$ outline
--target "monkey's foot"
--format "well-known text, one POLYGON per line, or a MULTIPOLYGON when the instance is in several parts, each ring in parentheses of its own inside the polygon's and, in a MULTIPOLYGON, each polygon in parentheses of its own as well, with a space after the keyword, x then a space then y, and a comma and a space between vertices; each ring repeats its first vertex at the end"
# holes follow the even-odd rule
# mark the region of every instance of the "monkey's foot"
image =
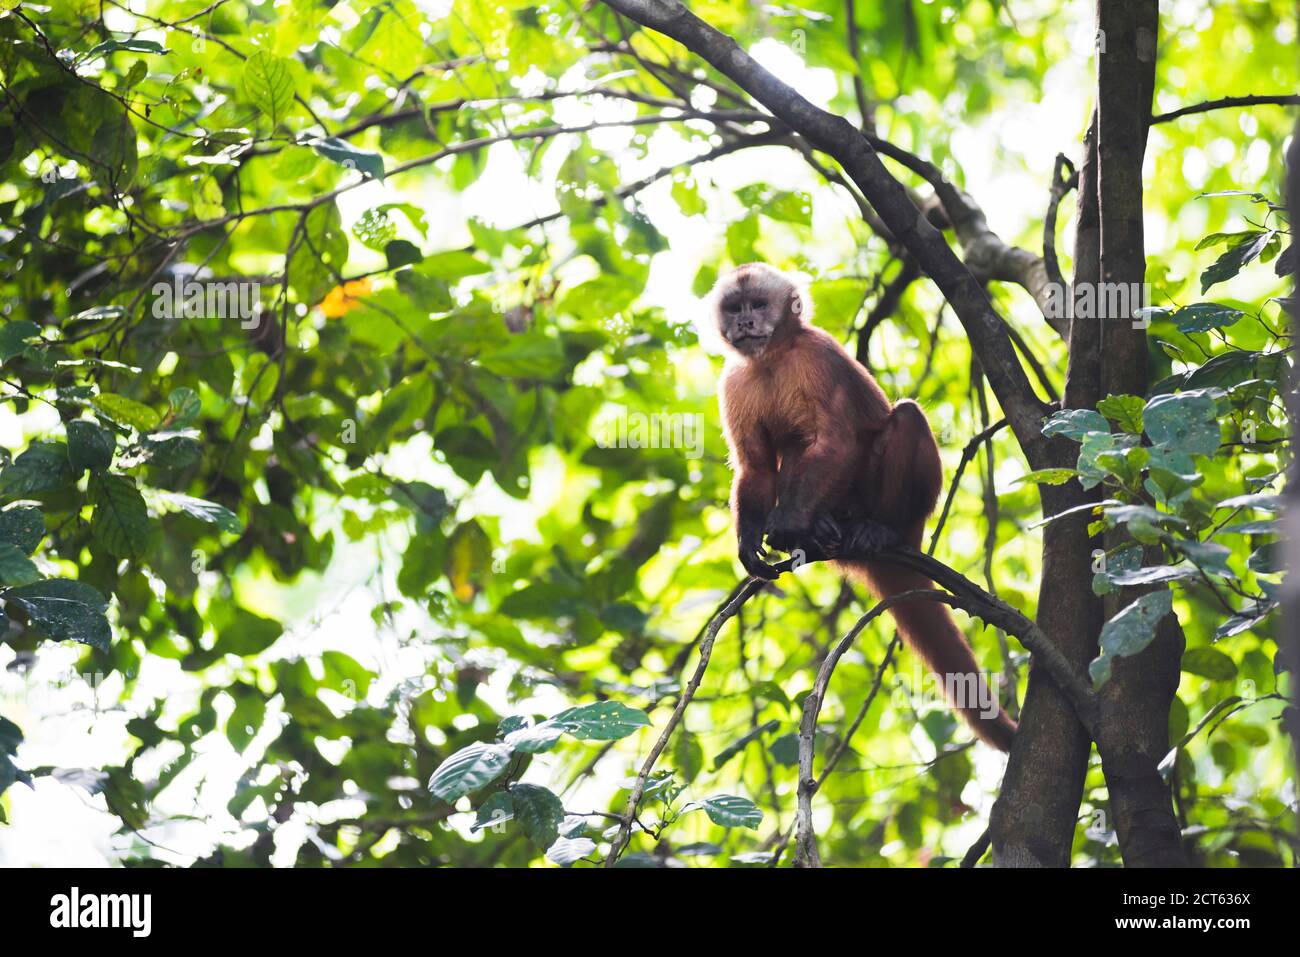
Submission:
POLYGON ((873 520, 865 519, 854 523, 844 530, 843 539, 839 557, 857 558, 865 557, 900 544, 902 538, 896 530, 873 520))
POLYGON ((779 571, 765 560, 769 555, 761 546, 746 543, 741 546, 739 556, 742 564, 746 571, 753 577, 771 581, 779 577, 779 571))

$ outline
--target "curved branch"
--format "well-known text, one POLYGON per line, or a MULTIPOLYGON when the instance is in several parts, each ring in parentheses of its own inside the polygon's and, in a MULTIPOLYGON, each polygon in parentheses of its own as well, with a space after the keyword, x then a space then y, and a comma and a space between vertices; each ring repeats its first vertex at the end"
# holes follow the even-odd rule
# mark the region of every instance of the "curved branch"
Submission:
POLYGON ((1056 249, 1056 228, 1059 206, 1064 196, 1077 186, 1079 173, 1069 159, 1063 154, 1058 154, 1055 161, 1047 211, 1044 218, 1043 231, 1043 260, 1050 279, 1058 289, 1065 289, 1065 282, 1059 264, 1056 249))
POLYGON ((1225 97, 1188 106, 1170 112, 1151 116, 1149 123, 1153 125, 1169 121, 1188 115, 1203 113, 1222 108, 1257 105, 1300 105, 1300 95, 1247 95, 1245 96, 1225 97))

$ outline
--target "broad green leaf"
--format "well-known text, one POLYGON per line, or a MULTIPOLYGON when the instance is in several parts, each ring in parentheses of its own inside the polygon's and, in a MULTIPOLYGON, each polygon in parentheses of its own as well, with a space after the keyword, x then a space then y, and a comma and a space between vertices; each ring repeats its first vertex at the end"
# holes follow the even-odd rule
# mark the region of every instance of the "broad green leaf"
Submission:
POLYGON ((563 804, 553 792, 544 786, 525 784, 514 784, 510 789, 515 818, 522 827, 529 840, 540 849, 549 848, 559 837, 559 826, 565 816, 563 804))
POLYGON ((1201 293, 1203 294, 1212 286, 1236 276, 1244 266, 1257 257, 1274 236, 1274 230, 1259 233, 1256 237, 1231 247, 1220 256, 1217 261, 1201 273, 1201 293))
POLYGON ((67 447, 61 443, 33 441, 26 450, 0 472, 0 493, 9 499, 19 498, 60 488, 72 482, 74 475, 68 461, 67 447))
POLYGON ((565 728, 547 720, 539 724, 523 727, 506 734, 503 740, 506 745, 516 751, 527 753, 538 753, 551 750, 565 732, 565 728))
POLYGON ((594 841, 586 837, 571 838, 560 837, 549 848, 546 853, 547 859, 558 865, 566 867, 593 854, 597 848, 594 841))
POLYGON ((490 569, 492 553, 490 540, 476 521, 470 521, 457 527, 450 537, 445 559, 445 571, 456 598, 463 602, 471 601, 481 588, 483 579, 490 569))
POLYGON ((45 533, 44 514, 36 507, 15 505, 0 511, 0 543, 13 544, 23 555, 32 555, 45 533))
POLYGON ((182 512, 209 524, 215 525, 222 531, 234 534, 242 534, 244 525, 231 510, 217 503, 179 493, 156 489, 146 489, 144 493, 150 504, 160 511, 169 512, 182 512))
POLYGON ((1066 409, 1054 413, 1045 420, 1041 432, 1047 436, 1063 435, 1079 442, 1087 432, 1109 433, 1109 425, 1103 415, 1091 409, 1066 409))
POLYGON ((106 652, 111 642, 112 632, 105 614, 107 602, 97 590, 83 582, 67 579, 49 579, 1 591, 0 596, 12 618, 12 605, 20 608, 34 626, 55 640, 73 640, 106 652))
POLYGON ((161 418, 154 410, 143 404, 127 397, 111 393, 100 393, 92 398, 91 404, 107 418, 121 425, 133 428, 141 434, 151 432, 161 424, 161 418))
POLYGON ((1158 622, 1172 610, 1172 594, 1166 587, 1142 596, 1119 612, 1103 625, 1099 639, 1101 655, 1090 664, 1090 672, 1097 687, 1109 680, 1111 663, 1115 658, 1137 655, 1154 639, 1158 622))
POLYGON ((66 423, 65 428, 67 439, 68 455, 70 466, 78 476, 87 470, 101 471, 110 467, 116 447, 116 438, 114 434, 97 423, 87 419, 78 419, 66 423))
POLYGON ((498 828, 514 818, 514 807, 512 798, 508 791, 498 791, 490 796, 477 810, 476 820, 471 827, 471 831, 477 831, 486 827, 498 828))
POLYGON ((1062 485, 1078 474, 1075 469, 1065 468, 1049 468, 1031 471, 1020 477, 1016 482, 1026 482, 1035 484, 1062 485))
POLYGON ((602 701, 591 704, 571 708, 551 718, 550 723, 561 728, 570 735, 581 740, 619 740, 650 724, 648 715, 642 710, 633 708, 616 701, 602 701))
POLYGON ((41 578, 41 574, 35 565, 25 553, 13 544, 6 542, 0 542, 0 584, 7 585, 26 585, 41 578))
POLYGON ((311 146, 320 154, 350 170, 359 170, 370 178, 382 181, 385 174, 383 158, 377 153, 357 147, 347 141, 332 137, 325 137, 310 141, 311 146))
POLYGON ((1239 310, 1216 303, 1198 303, 1181 308, 1173 313, 1170 318, 1182 333, 1203 332, 1232 325, 1242 317, 1243 313, 1239 310))
POLYGON ((725 827, 743 827, 756 830, 763 819, 763 811, 747 798, 731 795, 718 795, 700 800, 699 804, 715 824, 725 827))
POLYGON ((104 473, 92 474, 89 489, 90 500, 95 506, 91 521, 92 534, 110 554, 120 558, 141 559, 146 553, 152 529, 145 501, 132 480, 126 476, 104 473))
POLYGON ((242 71, 242 88, 246 99, 270 120, 272 127, 280 126, 292 107, 295 92, 293 78, 287 61, 264 50, 258 50, 245 61, 242 71))
POLYGON ((1233 680, 1237 673, 1237 667, 1230 657, 1217 649, 1203 646, 1187 649, 1183 654, 1181 666, 1182 671, 1219 681, 1233 680))
POLYGON ((1220 445, 1220 428, 1217 412, 1217 402, 1206 389, 1170 395, 1156 396, 1146 404, 1143 415, 1146 433, 1157 446, 1190 454, 1213 455, 1220 445))
POLYGON ((461 797, 481 788, 497 778, 506 770, 513 752, 506 746, 497 744, 475 743, 459 750, 450 756, 435 770, 428 783, 428 788, 434 797, 449 803, 454 803, 461 797))
POLYGON ((1111 394, 1099 402, 1097 408, 1100 413, 1116 423, 1125 432, 1140 434, 1144 428, 1142 415, 1145 402, 1141 397, 1126 394, 1120 395, 1111 394))

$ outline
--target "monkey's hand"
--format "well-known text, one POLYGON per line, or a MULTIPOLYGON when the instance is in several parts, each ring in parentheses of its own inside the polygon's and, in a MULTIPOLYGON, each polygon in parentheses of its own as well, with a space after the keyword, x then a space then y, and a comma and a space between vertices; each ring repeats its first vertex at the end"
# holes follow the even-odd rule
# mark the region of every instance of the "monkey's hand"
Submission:
POLYGON ((751 540, 742 539, 740 543, 739 554, 741 562, 745 569, 751 576, 766 580, 775 580, 781 572, 764 560, 769 556, 761 544, 761 540, 751 540))
POLYGON ((770 547, 786 553, 792 553, 797 549, 807 550, 807 546, 811 544, 812 538, 808 522, 778 506, 769 517, 765 530, 767 543, 770 547))

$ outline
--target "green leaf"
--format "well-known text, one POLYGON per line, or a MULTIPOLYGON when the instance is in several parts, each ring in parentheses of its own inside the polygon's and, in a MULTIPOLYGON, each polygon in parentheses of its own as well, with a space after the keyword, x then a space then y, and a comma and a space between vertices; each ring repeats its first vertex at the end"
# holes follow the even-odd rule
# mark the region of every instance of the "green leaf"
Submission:
POLYGON ((1217 415, 1217 402, 1208 389, 1156 396, 1146 404, 1143 415, 1146 433, 1156 445, 1190 454, 1213 455, 1220 445, 1220 427, 1217 415))
POLYGON ((5 323, 0 328, 0 362, 5 362, 23 352, 27 347, 29 343, 40 340, 40 327, 35 323, 28 320, 14 320, 5 323))
POLYGON ((62 443, 36 441, 31 443, 26 450, 0 472, 0 493, 9 498, 19 498, 59 488, 70 483, 74 478, 68 459, 66 446, 62 443))
POLYGON ((559 835, 559 826, 566 814, 561 800, 552 792, 543 786, 524 784, 515 784, 510 789, 515 818, 521 825, 528 839, 539 848, 545 849, 554 844, 559 835))
POLYGON ((1181 332, 1186 333, 1203 332, 1235 324, 1244 314, 1239 310, 1217 303, 1196 303, 1182 308, 1173 313, 1170 318, 1181 332))
POLYGON ((388 269, 397 269, 407 265, 418 264, 423 260, 423 255, 417 246, 407 240, 396 239, 386 243, 384 250, 388 269))
POLYGON ((547 859, 558 865, 567 867, 588 856, 595 852, 597 846, 594 841, 586 837, 571 838, 559 837, 546 852, 547 859))
POLYGON ((1260 233, 1253 239, 1239 243, 1225 251, 1216 262, 1201 273, 1201 293, 1203 294, 1212 286, 1236 276, 1243 267, 1258 256, 1276 233, 1270 231, 1260 233))
POLYGON ((428 788, 434 797, 452 804, 463 796, 481 788, 497 778, 506 770, 512 753, 511 749, 503 745, 479 742, 468 746, 452 754, 435 770, 428 783, 428 788))
POLYGON ((1102 628, 1099 640, 1101 655, 1090 664, 1090 671, 1095 685, 1099 686, 1109 679, 1111 663, 1115 658, 1135 655, 1145 649, 1155 636, 1157 623, 1172 610, 1172 593, 1167 589, 1161 589, 1142 596, 1112 617, 1102 628))
POLYGON ((450 537, 445 558, 445 571, 456 598, 463 602, 471 601, 481 587, 480 582, 490 569, 492 554, 491 542, 477 522, 471 520, 457 527, 450 537))
POLYGON ((1100 413, 1116 423, 1122 430, 1129 433, 1140 434, 1143 429, 1143 410, 1145 403, 1141 397, 1125 394, 1117 395, 1111 394, 1099 402, 1097 408, 1100 413))
POLYGON ((483 367, 499 375, 512 378, 541 379, 552 379, 564 368, 564 353, 559 339, 545 334, 539 330, 533 329, 511 337, 510 341, 502 348, 483 356, 480 361, 483 367))
POLYGON ((1016 482, 1026 482, 1035 484, 1062 485, 1078 474, 1077 470, 1069 468, 1048 468, 1031 471, 1020 477, 1016 482))
POLYGON ((162 424, 172 430, 182 429, 192 424, 201 413, 202 408, 200 398, 194 390, 186 387, 182 387, 171 390, 168 400, 168 412, 162 424))
POLYGON ((130 38, 119 40, 110 40, 101 42, 76 58, 76 63, 87 62, 116 51, 125 51, 163 55, 170 52, 156 41, 130 38))
POLYGON ((219 629, 215 649, 219 654, 231 654, 241 657, 249 657, 260 653, 271 647, 283 633, 283 627, 280 622, 259 616, 241 607, 236 609, 231 619, 219 629))
POLYGON ((763 819, 763 811, 747 798, 730 795, 718 795, 700 800, 699 804, 715 824, 725 827, 743 827, 756 830, 763 819))
POLYGON ((45 533, 44 514, 37 508, 28 506, 13 506, 0 512, 0 542, 13 545, 26 555, 32 555, 45 533))
POLYGON ((1061 435, 1079 441, 1089 432, 1109 432, 1109 425, 1103 415, 1091 409, 1066 409, 1057 412, 1047 418, 1042 427, 1042 434, 1049 436, 1061 435))
POLYGON ((718 770, 731 758, 740 753, 750 743, 761 738, 765 734, 770 733, 780 728, 780 721, 773 719, 752 729, 734 741, 717 754, 713 763, 713 770, 718 770))
POLYGON ((511 796, 508 791, 498 791, 490 796, 478 809, 476 819, 471 827, 471 831, 475 832, 485 827, 495 827, 503 825, 514 818, 514 808, 511 796))
POLYGON ((547 720, 539 724, 520 728, 505 735, 504 743, 513 750, 525 753, 539 753, 551 750, 565 732, 565 728, 547 720))
POLYGON ((151 432, 160 425, 161 419, 155 411, 139 402, 124 396, 111 393, 99 393, 91 399, 91 404, 107 418, 121 425, 133 428, 142 434, 151 432))
POLYGON ((111 642, 112 632, 105 614, 107 602, 97 590, 82 582, 69 579, 49 579, 5 590, 0 596, 7 606, 15 605, 23 610, 32 624, 55 640, 73 640, 106 652, 111 642))
POLYGON ((182 512, 209 524, 216 525, 221 531, 233 534, 243 534, 243 524, 234 512, 220 504, 179 493, 157 489, 146 489, 145 492, 150 504, 160 511, 171 512, 182 512))
POLYGON ((1212 573, 1227 576, 1233 575, 1227 563, 1231 551, 1225 546, 1216 543, 1178 538, 1172 538, 1171 543, 1175 548, 1203 570, 1212 573))
POLYGON ((151 525, 145 501, 132 480, 125 476, 106 473, 97 473, 92 475, 89 487, 89 499, 95 506, 91 522, 91 534, 112 555, 119 558, 139 559, 144 555, 150 539, 151 525))
POLYGON ((1181 671, 1219 681, 1233 680, 1237 673, 1237 666, 1229 656, 1216 649, 1208 647, 1187 648, 1182 658, 1181 671))
POLYGON ((705 755, 698 736, 685 730, 680 730, 674 741, 672 753, 672 763, 684 782, 690 784, 704 768, 705 755))
POLYGON ((604 701, 568 709, 551 718, 550 723, 559 727, 572 736, 581 740, 619 740, 650 724, 648 715, 642 710, 633 708, 616 701, 604 701))
POLYGON ((116 438, 114 434, 97 423, 87 419, 78 419, 66 423, 65 428, 67 437, 68 457, 71 468, 78 476, 87 470, 100 471, 110 467, 116 447, 116 438))
POLYGON ((380 154, 357 147, 346 141, 332 137, 324 137, 313 140, 309 143, 318 153, 348 169, 357 169, 372 179, 383 181, 385 176, 384 162, 380 154))
POLYGON ((40 572, 31 560, 22 550, 7 542, 0 542, 0 584, 7 585, 25 585, 40 579, 40 572))
POLYGON ((284 120, 292 106, 295 92, 293 79, 288 61, 259 49, 244 64, 242 72, 242 83, 245 96, 258 110, 269 118, 274 128, 284 120))

